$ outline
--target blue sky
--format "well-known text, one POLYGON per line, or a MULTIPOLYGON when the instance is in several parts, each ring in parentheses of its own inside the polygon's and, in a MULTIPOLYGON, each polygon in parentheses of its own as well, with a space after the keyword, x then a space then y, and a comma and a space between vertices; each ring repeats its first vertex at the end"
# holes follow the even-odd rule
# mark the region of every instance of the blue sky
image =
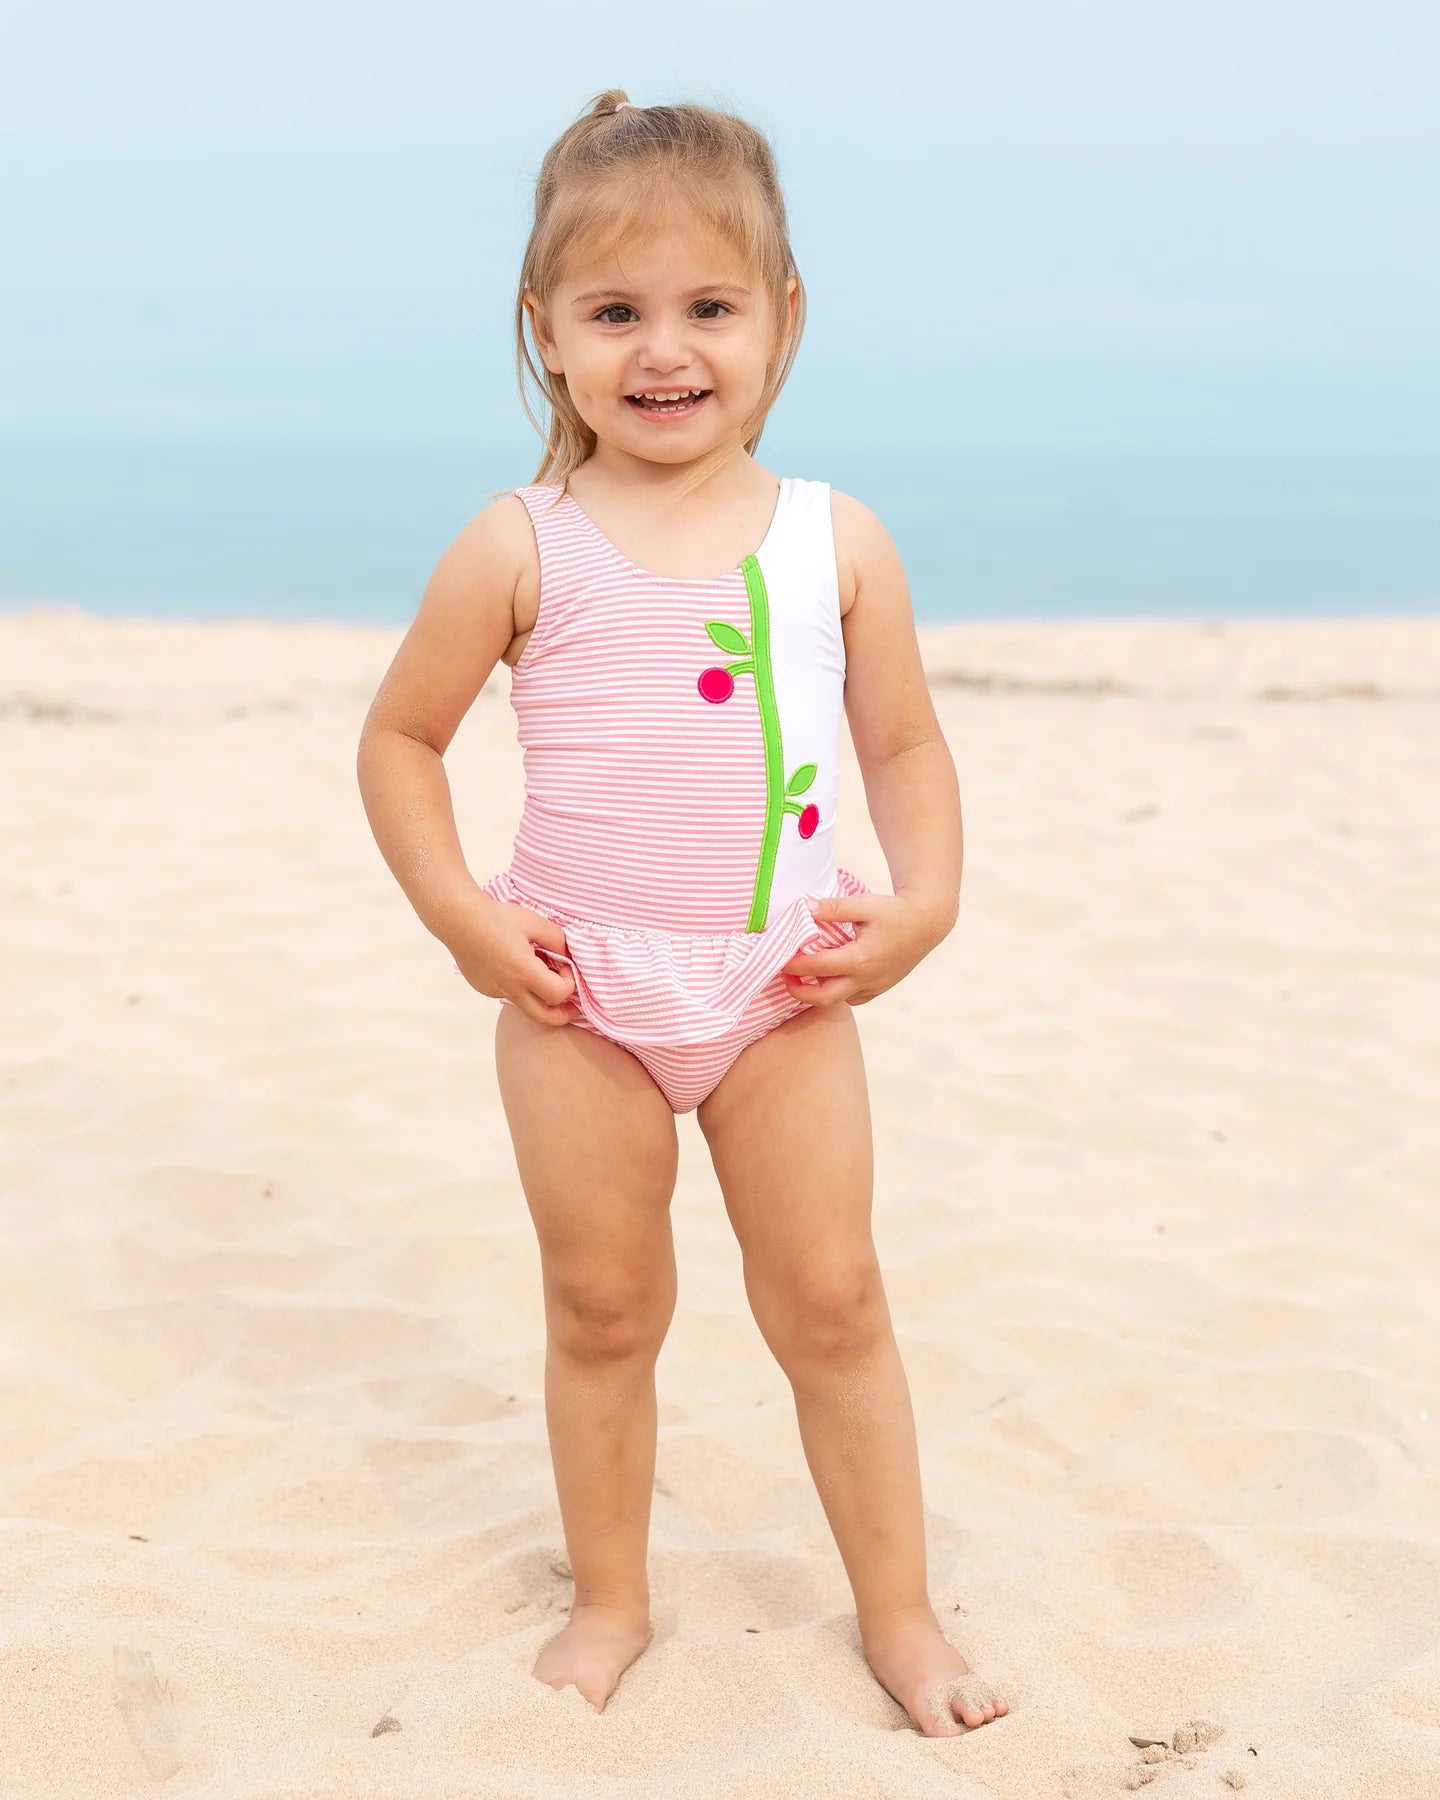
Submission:
POLYGON ((65 4, 4 9, 0 97, 0 434, 6 437, 532 440, 515 395, 509 313, 542 151, 597 91, 616 84, 640 103, 691 98, 740 110, 769 135, 778 156, 810 304, 810 326, 782 406, 789 432, 819 442, 983 447, 1440 449, 1440 11, 1430 6, 1310 4, 902 6, 549 6, 539 12, 441 4, 65 4))

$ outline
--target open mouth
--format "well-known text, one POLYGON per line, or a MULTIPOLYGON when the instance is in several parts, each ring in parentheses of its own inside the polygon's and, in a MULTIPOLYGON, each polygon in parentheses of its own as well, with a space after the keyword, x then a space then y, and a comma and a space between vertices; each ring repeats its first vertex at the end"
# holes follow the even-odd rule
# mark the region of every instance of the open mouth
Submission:
POLYGON ((713 390, 694 388, 681 390, 656 390, 627 395, 627 403, 636 411, 654 418, 679 418, 695 413, 713 390))

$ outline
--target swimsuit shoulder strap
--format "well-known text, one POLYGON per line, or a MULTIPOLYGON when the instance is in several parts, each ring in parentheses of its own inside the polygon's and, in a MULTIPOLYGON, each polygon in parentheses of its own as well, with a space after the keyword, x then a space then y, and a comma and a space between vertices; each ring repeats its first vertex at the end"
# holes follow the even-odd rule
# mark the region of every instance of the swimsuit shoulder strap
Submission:
POLYGON ((555 526, 561 498, 561 490, 558 484, 528 484, 514 488, 511 492, 524 503, 539 536, 540 531, 552 532, 555 526))
POLYGON ((531 483, 510 490, 526 508, 533 528, 539 559, 539 601, 537 618, 526 650, 515 666, 515 674, 528 683, 532 671, 544 662, 548 642, 580 601, 597 559, 597 550, 577 523, 575 508, 563 506, 563 491, 559 484, 531 483))
POLYGON ((789 477, 782 490, 783 519, 778 519, 768 556, 796 596, 794 603, 814 610, 823 625, 838 615, 838 571, 831 508, 831 487, 827 481, 789 477))

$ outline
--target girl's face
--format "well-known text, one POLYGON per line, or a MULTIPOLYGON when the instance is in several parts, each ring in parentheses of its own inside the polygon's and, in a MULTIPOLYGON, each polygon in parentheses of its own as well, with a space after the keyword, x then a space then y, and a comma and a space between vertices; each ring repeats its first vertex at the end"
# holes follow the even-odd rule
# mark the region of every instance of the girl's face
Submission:
MULTIPOLYGON (((736 439, 762 393, 768 361, 778 357, 767 298, 731 248, 680 218, 646 239, 602 254, 577 256, 560 281, 544 316, 528 289, 524 301, 547 370, 563 374, 576 409, 603 445, 648 462, 689 464, 726 439, 736 439), (680 400, 641 398, 681 394, 680 400)), ((793 321, 797 300, 794 276, 787 286, 788 319, 793 321)))

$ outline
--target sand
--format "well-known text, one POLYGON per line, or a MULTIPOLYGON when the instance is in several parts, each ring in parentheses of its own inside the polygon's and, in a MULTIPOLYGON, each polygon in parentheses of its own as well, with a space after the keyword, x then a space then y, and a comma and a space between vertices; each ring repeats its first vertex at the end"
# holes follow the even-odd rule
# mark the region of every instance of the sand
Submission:
MULTIPOLYGON (((0 619, 0 1193, 0 1701, 0 1793, 22 1800, 620 1795, 1071 1800, 1128 1793, 1410 1800, 1440 1793, 1440 1106, 1440 620, 924 628, 925 657, 965 798, 967 864, 958 928, 903 985, 858 1011, 877 1125, 876 1237, 921 1433, 932 1599, 959 1649, 1008 1684, 1010 1716, 959 1739, 923 1738, 862 1662, 848 1586, 802 1456, 788 1388, 747 1311, 736 1248, 693 1114, 683 1119, 675 1221, 681 1301, 659 1364, 660 1436, 651 1546, 655 1639, 600 1714, 528 1673, 571 1597, 543 1421, 540 1268, 493 1077, 494 1013, 412 915, 370 838, 353 773, 359 723, 400 634, 388 628, 117 622, 44 609, 0 619)), ((502 666, 448 756, 462 836, 477 879, 505 865, 522 789, 502 666)), ((847 739, 838 852, 864 880, 888 886, 847 739)))

